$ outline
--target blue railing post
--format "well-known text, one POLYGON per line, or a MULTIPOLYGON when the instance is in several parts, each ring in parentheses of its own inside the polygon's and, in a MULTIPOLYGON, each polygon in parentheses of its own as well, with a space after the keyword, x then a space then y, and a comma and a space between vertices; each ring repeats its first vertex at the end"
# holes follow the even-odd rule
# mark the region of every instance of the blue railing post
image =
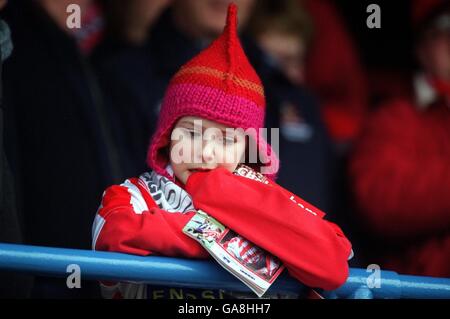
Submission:
MULTIPOLYGON (((82 279, 143 282, 158 285, 212 289, 223 289, 231 291, 249 291, 249 288, 231 275, 214 262, 154 256, 144 257, 117 253, 21 245, 0 243, 0 271, 24 272, 54 277, 68 277, 67 267, 73 263, 80 267, 82 279)), ((337 290, 323 293, 328 298, 356 298, 360 299, 401 298, 443 298, 450 299, 450 279, 400 275, 391 271, 380 271, 380 286, 371 288, 367 281, 370 274, 364 269, 351 268, 347 282, 337 290)), ((305 288, 285 272, 270 289, 273 292, 285 293, 298 292, 305 288)))

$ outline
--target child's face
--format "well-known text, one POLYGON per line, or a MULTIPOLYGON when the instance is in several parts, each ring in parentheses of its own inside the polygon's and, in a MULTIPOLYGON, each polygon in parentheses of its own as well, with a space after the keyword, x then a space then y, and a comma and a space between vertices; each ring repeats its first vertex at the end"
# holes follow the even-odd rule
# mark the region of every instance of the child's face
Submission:
POLYGON ((173 169, 175 175, 184 185, 191 173, 206 170, 211 170, 220 167, 224 168, 232 172, 236 169, 237 165, 244 160, 246 147, 245 136, 243 132, 216 122, 197 117, 187 116, 180 119, 176 124, 172 132, 170 147, 170 163, 173 169))
POLYGON ((303 63, 305 54, 305 47, 302 37, 273 31, 275 32, 269 32, 263 33, 258 36, 257 40, 262 49, 271 56, 279 63, 282 70, 293 84, 300 85, 304 83, 304 67, 303 63))
POLYGON ((450 30, 444 31, 429 30, 424 36, 418 47, 418 53, 419 59, 425 71, 445 81, 450 81, 450 30))
MULTIPOLYGON (((175 12, 175 20, 184 28, 182 29, 194 36, 202 38, 216 38, 223 30, 223 24, 226 19, 228 6, 230 2, 229 0, 175 0, 172 6, 175 12)), ((243 26, 251 13, 253 6, 257 2, 254 0, 235 0, 233 1, 239 9, 238 13, 239 21, 239 25, 243 26)))

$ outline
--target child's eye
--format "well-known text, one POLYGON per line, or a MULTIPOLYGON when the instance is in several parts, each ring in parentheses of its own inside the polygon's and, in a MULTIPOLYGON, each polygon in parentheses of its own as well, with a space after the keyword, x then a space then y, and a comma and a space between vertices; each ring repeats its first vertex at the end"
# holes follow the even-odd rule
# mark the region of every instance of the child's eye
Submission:
POLYGON ((203 135, 200 132, 192 130, 188 130, 188 133, 191 138, 199 138, 203 135))
POLYGON ((223 144, 226 145, 233 145, 235 143, 235 139, 232 137, 227 137, 223 138, 223 144))

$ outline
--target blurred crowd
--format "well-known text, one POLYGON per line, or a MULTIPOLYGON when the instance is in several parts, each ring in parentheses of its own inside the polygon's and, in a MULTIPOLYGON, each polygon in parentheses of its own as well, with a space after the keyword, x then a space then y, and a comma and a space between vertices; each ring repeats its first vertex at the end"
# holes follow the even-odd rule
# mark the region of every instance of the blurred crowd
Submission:
MULTIPOLYGON (((340 1, 322 0, 234 0, 239 9, 240 37, 246 53, 264 84, 266 99, 266 128, 280 128, 279 154, 281 162, 278 183, 326 212, 328 219, 340 224, 353 244, 355 256, 350 262, 353 267, 366 267, 369 263, 405 274, 450 277, 450 105, 450 0, 414 0, 405 8, 409 13, 408 27, 413 35, 411 47, 414 63, 404 76, 395 76, 395 68, 389 72, 373 72, 361 59, 361 48, 350 31, 350 23, 340 11, 340 1)), ((98 203, 106 187, 147 170, 145 163, 146 151, 157 120, 160 103, 167 84, 178 68, 210 43, 223 30, 228 0, 15 0, 0 0, 1 101, 0 126, 0 242, 85 249, 90 249, 91 227, 98 203), (67 28, 68 4, 78 4, 81 9, 81 28, 67 28)), ((3 274, 0 296, 48 296, 52 294, 51 279, 3 274)), ((95 288, 87 283, 83 289, 66 296, 95 296, 95 288)), ((359 28, 364 28, 367 14, 363 10, 359 28)))

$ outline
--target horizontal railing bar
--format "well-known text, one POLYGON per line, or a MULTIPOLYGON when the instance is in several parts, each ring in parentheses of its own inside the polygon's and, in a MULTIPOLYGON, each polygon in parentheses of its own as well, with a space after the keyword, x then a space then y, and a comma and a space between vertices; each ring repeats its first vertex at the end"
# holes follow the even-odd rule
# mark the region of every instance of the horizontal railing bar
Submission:
MULTIPOLYGON (((143 282, 157 285, 211 289, 222 289, 232 291, 249 291, 248 287, 235 278, 216 263, 211 261, 175 258, 158 256, 150 256, 144 257, 119 253, 23 245, 0 243, 0 270, 18 272, 23 272, 54 277, 66 277, 70 274, 67 271, 69 265, 74 264, 79 265, 82 279, 97 280, 143 282)), ((369 280, 373 273, 363 269, 351 268, 349 277, 346 283, 335 291, 324 293, 331 298, 450 298, 450 279, 419 276, 400 275, 391 271, 380 271, 379 275, 380 281, 378 286, 376 281, 369 280)), ((274 284, 269 291, 279 293, 299 292, 305 287, 285 272, 274 284)))

